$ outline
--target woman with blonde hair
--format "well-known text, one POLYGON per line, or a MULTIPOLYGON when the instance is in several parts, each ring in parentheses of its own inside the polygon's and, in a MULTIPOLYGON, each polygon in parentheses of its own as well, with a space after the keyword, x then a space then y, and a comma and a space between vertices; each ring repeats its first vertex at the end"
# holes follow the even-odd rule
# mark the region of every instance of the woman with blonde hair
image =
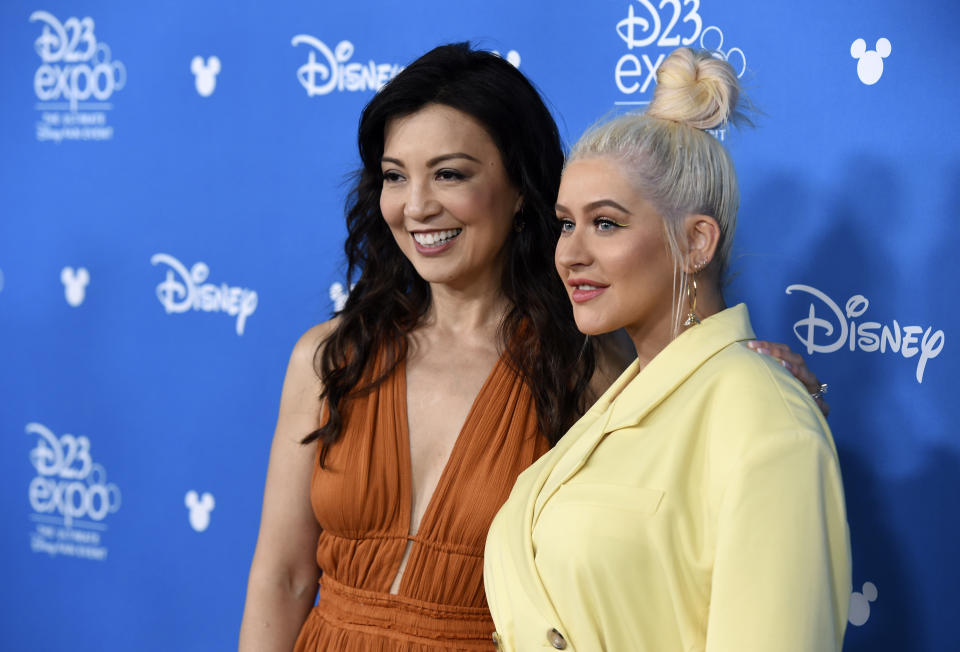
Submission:
POLYGON ((623 115, 589 130, 575 146, 564 169, 556 208, 561 232, 554 261, 570 297, 578 329, 591 336, 625 328, 638 357, 553 449, 523 473, 490 528, 485 553, 485 584, 501 650, 528 650, 546 648, 589 651, 823 652, 841 649, 850 593, 850 556, 843 490, 835 447, 826 422, 806 389, 772 359, 752 354, 745 345, 754 337, 745 305, 726 307, 721 289, 734 233, 739 199, 734 166, 723 146, 707 131, 737 118, 739 87, 727 62, 684 48, 673 52, 659 68, 657 90, 646 114, 623 115))

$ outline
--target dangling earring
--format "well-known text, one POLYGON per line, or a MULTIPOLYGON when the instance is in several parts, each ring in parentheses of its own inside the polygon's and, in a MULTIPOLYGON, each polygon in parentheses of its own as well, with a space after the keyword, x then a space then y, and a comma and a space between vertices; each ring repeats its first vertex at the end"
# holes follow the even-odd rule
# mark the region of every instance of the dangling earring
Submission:
POLYGON ((687 296, 690 307, 690 311, 682 325, 684 326, 693 326, 701 323, 701 321, 695 313, 697 296, 697 288, 696 277, 702 267, 702 263, 697 263, 694 269, 694 273, 690 278, 690 282, 687 287, 687 296))
POLYGON ((514 221, 513 230, 518 233, 522 232, 524 229, 525 223, 522 219, 518 219, 514 221))

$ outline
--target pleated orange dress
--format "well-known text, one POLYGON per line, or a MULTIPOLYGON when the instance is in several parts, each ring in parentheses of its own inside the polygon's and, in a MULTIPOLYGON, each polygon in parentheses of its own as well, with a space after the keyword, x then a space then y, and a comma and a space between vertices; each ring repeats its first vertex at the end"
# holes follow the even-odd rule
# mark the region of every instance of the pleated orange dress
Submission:
POLYGON ((494 627, 485 598, 483 583, 483 553, 487 531, 498 509, 506 501, 518 475, 550 448, 546 438, 538 432, 534 404, 528 388, 501 355, 475 399, 415 535, 409 533, 412 504, 411 466, 407 416, 405 362, 401 362, 374 392, 353 399, 346 408, 342 437, 328 451, 325 469, 315 465, 311 489, 311 504, 322 530, 315 555, 321 571, 319 599, 303 626, 294 651, 434 652, 440 650, 492 650, 494 627), (389 594, 409 540, 413 543, 397 594, 389 594))

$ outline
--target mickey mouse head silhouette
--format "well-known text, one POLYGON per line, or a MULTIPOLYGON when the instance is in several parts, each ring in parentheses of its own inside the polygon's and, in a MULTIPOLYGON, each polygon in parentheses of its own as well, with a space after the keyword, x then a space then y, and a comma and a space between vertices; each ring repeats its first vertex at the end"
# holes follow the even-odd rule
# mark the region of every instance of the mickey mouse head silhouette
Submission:
POLYGON ((335 281, 330 287, 329 292, 329 296, 334 305, 334 313, 342 311, 347 301, 349 294, 341 283, 335 281))
POLYGON ((860 81, 866 85, 873 85, 882 77, 884 67, 883 59, 890 55, 892 49, 890 41, 885 38, 878 39, 876 43, 876 50, 867 51, 865 39, 858 38, 851 45, 851 56, 858 60, 857 71, 860 81))
POLYGON ((492 53, 503 58, 516 68, 519 68, 521 61, 521 57, 519 53, 515 50, 509 50, 505 56, 500 54, 500 52, 496 50, 493 50, 492 53))
POLYGON ((878 594, 877 587, 871 582, 865 582, 862 587, 862 592, 852 592, 850 600, 848 615, 848 619, 851 624, 855 626, 861 626, 866 623, 870 615, 870 602, 876 601, 878 594))
POLYGON ((204 97, 208 97, 213 94, 216 84, 216 76, 221 70, 221 62, 217 56, 212 56, 207 59, 206 64, 201 56, 196 56, 192 59, 191 66, 191 71, 195 76, 195 84, 198 94, 204 97))
POLYGON ((195 490, 189 490, 185 497, 185 504, 189 511, 189 521, 192 528, 198 532, 203 532, 208 528, 210 521, 210 513, 215 506, 215 502, 213 496, 209 493, 205 492, 200 498, 195 490))
MULTIPOLYGON (((334 303, 334 312, 337 313, 343 310, 349 297, 349 291, 345 289, 344 285, 338 282, 335 282, 330 286, 329 293, 330 300, 334 303)), ((356 284, 355 283, 350 288, 351 291, 356 284)))
POLYGON ((81 267, 76 270, 69 266, 63 268, 61 272, 61 282, 64 284, 66 301, 70 306, 77 307, 81 305, 85 298, 85 289, 88 284, 90 279, 89 274, 86 268, 81 267))

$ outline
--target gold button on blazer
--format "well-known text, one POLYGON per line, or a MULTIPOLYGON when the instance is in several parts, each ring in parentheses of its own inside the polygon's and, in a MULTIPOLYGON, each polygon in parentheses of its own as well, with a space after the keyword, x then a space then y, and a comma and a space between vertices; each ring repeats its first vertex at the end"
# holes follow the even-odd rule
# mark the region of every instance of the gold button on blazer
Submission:
POLYGON ((641 371, 635 361, 553 449, 522 474, 489 530, 485 555, 485 589, 503 650, 527 651, 554 647, 543 632, 557 631, 570 651, 687 652, 825 652, 841 649, 851 589, 849 541, 842 484, 835 447, 828 426, 804 387, 774 360, 750 351, 743 342, 755 338, 743 304, 714 315, 681 334, 641 371))

